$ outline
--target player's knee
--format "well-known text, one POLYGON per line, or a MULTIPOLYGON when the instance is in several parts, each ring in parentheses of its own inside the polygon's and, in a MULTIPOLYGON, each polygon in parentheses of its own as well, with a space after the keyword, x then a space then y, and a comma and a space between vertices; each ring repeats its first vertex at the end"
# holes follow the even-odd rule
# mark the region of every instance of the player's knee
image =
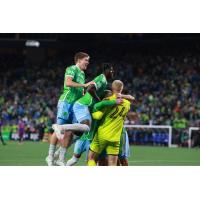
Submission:
POLYGON ((82 123, 80 124, 84 124, 90 127, 91 123, 89 120, 84 120, 80 122, 82 123))

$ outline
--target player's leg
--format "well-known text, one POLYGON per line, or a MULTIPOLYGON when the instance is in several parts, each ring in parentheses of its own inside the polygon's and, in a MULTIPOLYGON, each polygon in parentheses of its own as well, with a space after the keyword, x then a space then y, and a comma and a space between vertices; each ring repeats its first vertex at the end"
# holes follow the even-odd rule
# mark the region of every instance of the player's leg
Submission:
POLYGON ((57 159, 58 159, 60 153, 61 147, 59 147, 61 146, 57 147, 57 149, 54 154, 54 160, 57 159))
POLYGON ((75 116, 76 120, 77 121, 72 124, 57 125, 53 125, 61 131, 67 130, 76 131, 81 131, 82 133, 90 131, 91 123, 92 122, 91 115, 89 111, 88 106, 82 105, 78 104, 80 103, 75 103, 73 107, 73 112, 75 116))
POLYGON ((108 160, 107 155, 105 150, 103 150, 99 156, 98 159, 98 166, 108 166, 108 160))
POLYGON ((130 157, 130 151, 129 140, 127 131, 124 129, 123 128, 124 133, 123 131, 122 136, 120 143, 120 148, 119 157, 118 155, 119 159, 120 165, 124 166, 128 166, 128 157, 130 157))
POLYGON ((106 143, 102 140, 100 141, 98 137, 98 134, 95 134, 95 135, 90 146, 90 149, 88 155, 88 163, 87 161, 88 166, 96 166, 97 164, 98 158, 101 153, 105 147, 106 145, 106 143))
POLYGON ((86 152, 86 163, 88 160, 88 156, 91 142, 91 140, 86 140, 85 143, 85 147, 84 148, 86 149, 84 149, 86 152))
POLYGON ((90 166, 96 166, 97 165, 98 157, 99 154, 95 152, 90 149, 88 154, 88 158, 87 165, 90 166))
POLYGON ((79 140, 76 141, 74 148, 74 150, 72 158, 67 161, 66 166, 72 166, 76 164, 84 151, 86 151, 86 142, 88 141, 84 140, 79 139, 79 140))
MULTIPOLYGON (((62 136, 61 143, 61 150, 59 156, 59 158, 56 163, 57 165, 62 166, 66 165, 65 162, 65 155, 67 150, 70 146, 74 140, 74 138, 79 138, 82 133, 82 132, 66 130, 63 132, 65 133, 60 135, 62 136)), ((72 123, 76 123, 77 121, 77 120, 73 112, 72 107, 70 109, 70 114, 68 118, 68 122, 72 123)))
POLYGON ((108 155, 108 166, 117 166, 118 156, 116 155, 108 155))
POLYGON ((88 158, 87 165, 90 166, 95 166, 97 165, 98 155, 99 155, 98 152, 100 152, 99 143, 97 135, 97 133, 92 141, 91 145, 90 143, 90 148, 88 154, 88 158))
POLYGON ((108 156, 108 166, 117 166, 118 157, 120 144, 120 140, 119 142, 108 142, 108 144, 106 148, 106 152, 108 156))
POLYGON ((67 151, 68 147, 70 147, 70 146, 72 142, 73 136, 73 132, 71 131, 65 131, 63 139, 60 140, 60 150, 58 160, 56 161, 56 165, 61 166, 65 166, 65 155, 67 151))
POLYGON ((119 161, 121 166, 128 166, 129 164, 128 163, 128 159, 124 157, 125 158, 120 158, 119 161))
MULTIPOLYGON (((87 125, 90 129, 92 121, 92 120, 90 112, 88 106, 84 105, 80 105, 79 103, 75 103, 73 107, 73 111, 76 119, 78 123, 87 125)), ((87 131, 88 132, 91 130, 87 131)))
MULTIPOLYGON (((71 105, 66 102, 60 101, 59 100, 57 107, 57 119, 56 123, 59 124, 66 124, 69 117, 70 107, 72 107, 71 105)), ((54 161, 54 155, 56 148, 56 147, 58 140, 58 136, 56 130, 54 130, 54 132, 51 137, 50 142, 48 153, 48 156, 46 157, 46 161, 48 165, 48 166, 52 166, 54 161)))

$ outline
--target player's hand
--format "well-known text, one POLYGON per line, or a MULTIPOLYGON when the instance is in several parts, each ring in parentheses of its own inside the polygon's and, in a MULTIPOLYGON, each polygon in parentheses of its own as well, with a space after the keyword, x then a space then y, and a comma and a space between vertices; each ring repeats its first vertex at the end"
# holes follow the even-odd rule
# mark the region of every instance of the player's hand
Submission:
POLYGON ((93 81, 91 81, 85 84, 84 85, 85 88, 89 86, 90 85, 95 85, 95 82, 93 81))
POLYGON ((123 103, 123 99, 121 98, 117 98, 116 101, 117 106, 118 105, 123 103))
POLYGON ((122 94, 118 93, 116 95, 117 98, 122 98, 122 94))
POLYGON ((130 101, 135 101, 135 97, 131 95, 127 95, 127 99, 132 100, 130 101))

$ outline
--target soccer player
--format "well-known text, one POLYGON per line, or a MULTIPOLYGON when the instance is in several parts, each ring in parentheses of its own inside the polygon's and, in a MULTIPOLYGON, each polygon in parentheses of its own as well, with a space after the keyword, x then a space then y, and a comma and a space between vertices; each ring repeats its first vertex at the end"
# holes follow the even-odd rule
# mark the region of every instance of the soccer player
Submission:
MULTIPOLYGON (((108 165, 111 166, 117 166, 118 154, 119 154, 120 140, 124 122, 125 118, 127 114, 130 109, 130 101, 123 99, 123 103, 114 107, 115 108, 108 108, 105 113, 102 120, 97 132, 95 135, 93 140, 90 146, 90 149, 88 157, 88 166, 96 166, 96 163, 98 159, 98 155, 105 149, 108 156, 108 165)), ((116 80, 112 83, 112 87, 113 95, 108 99, 116 99, 116 95, 121 93, 123 89, 123 84, 120 80, 116 80)))
POLYGON ((0 118, 0 139, 3 145, 7 145, 6 144, 3 139, 2 132, 2 122, 0 118))
MULTIPOLYGON (((85 95, 79 99, 74 103, 73 110, 76 119, 78 123, 63 125, 58 125, 54 126, 54 131, 55 129, 57 136, 62 135, 61 131, 65 130, 67 132, 65 133, 63 141, 64 141, 61 145, 63 149, 64 149, 68 148, 73 137, 72 132, 74 130, 79 131, 84 129, 78 129, 82 127, 86 127, 86 131, 90 131, 90 127, 92 121, 89 109, 90 108, 102 97, 107 86, 107 80, 113 78, 114 72, 113 67, 110 65, 103 65, 103 73, 96 77, 93 81, 94 84, 89 86, 85 95), (66 133, 69 132, 68 134, 66 133)), ((63 166, 65 156, 59 156, 59 160, 57 162, 58 166, 60 162, 63 166)))
POLYGON ((90 130, 91 122, 91 117, 89 109, 93 107, 93 105, 101 99, 107 86, 107 80, 112 79, 114 75, 114 71, 112 66, 107 64, 102 66, 103 73, 96 77, 93 81, 94 84, 89 86, 84 96, 77 100, 74 104, 73 109, 75 116, 76 119, 78 123, 63 125, 57 125, 53 127, 59 132, 63 130, 75 130, 80 131, 83 129, 78 129, 81 127, 89 127, 87 128, 88 132, 90 130), (82 126, 85 125, 87 126, 82 126), (78 128, 77 127, 78 124, 78 128))
MULTIPOLYGON (((76 141, 74 148, 74 152, 72 158, 67 161, 66 166, 71 166, 76 164, 84 151, 88 152, 90 144, 98 127, 100 120, 96 120, 94 119, 93 118, 90 132, 84 133, 81 137, 81 138, 76 141)), ((105 99, 100 102, 96 103, 93 108, 92 115, 92 116, 96 116, 98 115, 100 118, 103 113, 101 111, 107 107, 108 106, 113 106, 122 103, 122 100, 120 99, 108 100, 105 99)), ((112 95, 112 91, 108 90, 106 90, 105 98, 112 95)))
MULTIPOLYGON (((88 54, 83 52, 77 52, 74 57, 75 65, 70 66, 66 69, 64 77, 64 87, 63 92, 60 97, 58 102, 57 109, 57 119, 56 123, 59 124, 63 124, 72 123, 73 116, 73 112, 72 108, 75 101, 76 101, 82 96, 84 92, 84 88, 88 87, 89 85, 93 84, 93 82, 89 82, 85 84, 85 75, 84 71, 86 70, 89 63, 89 58, 90 58, 88 54)), ((56 146, 58 139, 56 135, 55 130, 50 141, 49 152, 46 161, 49 166, 53 166, 54 151, 55 153, 56 146)), ((67 148, 61 148, 60 155, 60 160, 62 160, 64 155, 65 155, 66 149, 67 148)), ((72 133, 68 131, 68 134, 65 136, 70 138, 72 133)), ((61 139, 61 143, 63 142, 61 139)))

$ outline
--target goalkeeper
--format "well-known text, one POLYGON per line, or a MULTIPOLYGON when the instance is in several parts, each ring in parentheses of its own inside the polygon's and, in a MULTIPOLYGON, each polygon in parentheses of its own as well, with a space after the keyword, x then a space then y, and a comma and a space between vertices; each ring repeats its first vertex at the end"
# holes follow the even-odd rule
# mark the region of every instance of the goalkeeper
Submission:
MULTIPOLYGON (((102 120, 100 120, 106 108, 106 107, 110 106, 109 107, 121 104, 123 101, 120 97, 120 99, 114 99, 112 100, 104 99, 100 102, 96 103, 93 107, 92 112, 92 116, 93 118, 90 132, 87 132, 82 135, 81 138, 76 141, 74 148, 74 152, 73 157, 69 160, 67 161, 66 165, 69 166, 75 165, 77 163, 83 152, 87 151, 88 153, 90 144, 99 125, 101 121, 102 120)), ((108 97, 112 95, 112 91, 108 90, 106 90, 105 93, 105 98, 108 97)))

